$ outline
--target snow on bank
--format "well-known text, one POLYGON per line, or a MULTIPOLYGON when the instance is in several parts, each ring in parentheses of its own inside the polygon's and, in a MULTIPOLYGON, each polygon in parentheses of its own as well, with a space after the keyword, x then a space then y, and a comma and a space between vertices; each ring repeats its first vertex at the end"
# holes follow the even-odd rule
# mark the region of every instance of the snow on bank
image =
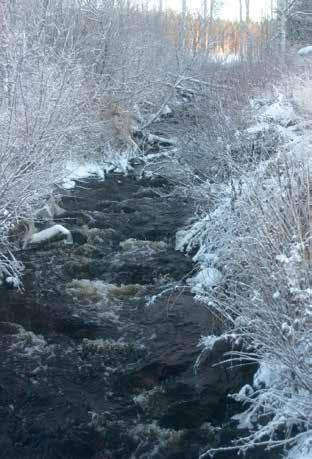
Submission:
POLYGON ((251 126, 246 131, 250 133, 265 132, 267 129, 272 128, 279 132, 282 137, 288 139, 292 139, 292 129, 286 129, 298 123, 298 117, 295 110, 288 96, 283 93, 279 88, 274 88, 273 93, 264 98, 258 97, 253 98, 250 102, 251 108, 256 115, 251 126))
POLYGON ((287 127, 287 125, 295 120, 296 118, 295 112, 293 107, 288 101, 284 95, 278 92, 276 96, 276 99, 270 106, 266 107, 260 115, 264 120, 275 123, 283 127, 287 127))
POLYGON ((197 275, 192 278, 188 279, 188 283, 192 288, 192 292, 196 294, 200 294, 204 293, 208 289, 212 289, 222 283, 223 277, 222 273, 218 269, 211 267, 203 267, 198 273, 197 275))
MULTIPOLYGON (((259 199, 267 200, 269 192, 273 197, 275 192, 279 192, 284 185, 277 186, 277 181, 283 181, 284 177, 274 175, 272 171, 278 161, 291 160, 295 158, 299 161, 310 161, 312 166, 308 149, 309 145, 307 138, 302 136, 302 130, 293 131, 293 125, 298 126, 297 115, 289 100, 280 91, 276 90, 271 99, 258 100, 254 99, 251 104, 257 114, 253 124, 245 130, 246 136, 271 129, 275 129, 282 133, 280 137, 282 144, 276 155, 260 162, 255 169, 243 171, 241 176, 232 179, 230 183, 224 183, 214 187, 214 206, 210 209, 208 214, 188 227, 180 230, 176 236, 176 250, 190 252, 196 251, 193 261, 200 264, 200 271, 189 281, 194 293, 200 293, 221 284, 227 279, 222 273, 224 269, 225 254, 233 241, 237 240, 249 231, 248 226, 243 228, 241 220, 246 216, 246 209, 254 198, 256 191, 259 199)), ((249 215, 248 223, 251 224, 256 215, 249 215)), ((249 213, 253 213, 253 208, 248 208, 249 213)), ((244 130, 241 135, 244 138, 244 130)))
POLYGON ((114 151, 108 147, 103 157, 103 158, 98 161, 91 161, 93 160, 86 161, 70 160, 66 162, 64 177, 62 184, 63 189, 71 189, 75 187, 75 183, 76 181, 94 177, 100 180, 105 180, 105 175, 113 171, 126 174, 133 169, 130 161, 137 157, 137 152, 130 150, 120 152, 114 151))
POLYGON ((65 178, 62 183, 62 187, 65 189, 71 189, 75 187, 75 181, 78 180, 85 179, 91 177, 95 177, 103 181, 105 176, 105 171, 101 165, 97 163, 93 162, 88 162, 82 163, 75 161, 68 161, 66 165, 65 178))
POLYGON ((233 420, 238 421, 238 429, 247 429, 253 433, 246 443, 244 438, 238 440, 238 444, 251 448, 260 442, 267 442, 267 448, 284 447, 286 451, 285 459, 312 459, 312 433, 310 422, 305 423, 303 414, 306 406, 311 410, 310 394, 308 390, 304 389, 297 390, 289 379, 289 372, 287 366, 280 362, 263 359, 258 370, 255 374, 253 384, 244 386, 233 398, 246 406, 246 410, 242 413, 233 416, 233 420), (284 439, 280 437, 280 432, 288 432, 289 436, 284 439), (277 438, 274 434, 279 433, 277 438))
POLYGON ((286 459, 311 459, 312 457, 312 432, 310 433, 306 433, 308 434, 302 436, 298 442, 298 445, 292 448, 288 454, 286 459))
MULTIPOLYGON (((252 354, 237 352, 233 354, 233 360, 257 362, 260 366, 252 384, 244 387, 234 398, 245 405, 245 412, 235 417, 240 427, 250 429, 249 437, 238 439, 238 449, 245 450, 265 441, 268 447, 285 446, 288 451, 287 459, 312 459, 312 432, 311 423, 312 401, 311 316, 312 279, 311 274, 310 203, 311 135, 305 124, 307 112, 302 104, 295 104, 312 90, 311 83, 303 85, 294 86, 295 100, 279 92, 270 100, 255 104, 255 124, 249 128, 247 135, 261 133, 261 129, 273 128, 280 132, 282 142, 271 156, 255 164, 241 167, 240 173, 235 173, 229 183, 216 186, 213 204, 207 215, 177 234, 176 248, 191 253, 197 250, 193 260, 200 264, 200 271, 189 282, 198 300, 202 301, 230 323, 230 331, 242 337, 246 345, 254 349, 252 354), (280 437, 280 432, 288 432, 290 436, 284 439, 280 437)), ((211 335, 199 343, 209 351, 218 342, 217 337, 211 335)))

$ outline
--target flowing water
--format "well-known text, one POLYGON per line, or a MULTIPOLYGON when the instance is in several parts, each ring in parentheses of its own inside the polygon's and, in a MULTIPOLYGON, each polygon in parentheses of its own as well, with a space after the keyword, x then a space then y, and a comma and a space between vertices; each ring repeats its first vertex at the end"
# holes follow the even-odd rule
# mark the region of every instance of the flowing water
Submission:
MULTIPOLYGON (((229 346, 222 342, 204 356, 196 372, 194 365, 199 354, 198 342, 201 335, 218 332, 219 326, 203 306, 195 302, 185 282, 195 269, 190 258, 174 250, 176 231, 184 225, 193 210, 190 202, 174 193, 172 184, 160 177, 140 178, 134 172, 128 176, 112 173, 105 181, 89 180, 78 183, 74 190, 65 192, 61 204, 65 211, 59 221, 72 231, 75 243, 71 247, 55 241, 20 253, 26 267, 24 279, 25 293, 2 288, 0 307, 0 457, 7 459, 63 458, 130 459, 156 458, 163 459, 195 459, 206 447, 224 445, 237 433, 229 417, 238 407, 226 396, 250 380, 252 369, 237 369, 215 365, 229 346)), ((253 452, 249 458, 269 458, 267 454, 253 452)), ((225 453, 216 457, 231 459, 236 453, 225 453)))

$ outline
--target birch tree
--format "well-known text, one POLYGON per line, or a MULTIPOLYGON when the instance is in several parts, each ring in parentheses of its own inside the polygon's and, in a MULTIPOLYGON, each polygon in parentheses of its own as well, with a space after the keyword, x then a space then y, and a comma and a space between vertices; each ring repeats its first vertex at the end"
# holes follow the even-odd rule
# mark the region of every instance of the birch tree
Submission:
POLYGON ((217 0, 210 0, 209 21, 208 19, 207 30, 207 39, 209 46, 212 36, 212 29, 214 18, 216 11, 217 4, 217 0))
POLYGON ((221 7, 223 2, 219 0, 205 0, 203 2, 203 12, 202 43, 202 47, 205 49, 211 45, 212 40, 213 24, 217 13, 219 8, 221 7))
POLYGON ((246 31, 247 49, 247 58, 248 62, 251 62, 252 60, 253 49, 252 48, 252 39, 250 27, 251 26, 250 15, 250 0, 245 0, 246 16, 245 27, 246 31))
POLYGON ((244 45, 243 32, 244 28, 243 19, 243 0, 238 0, 239 4, 239 51, 241 63, 244 59, 244 45))
POLYGON ((207 47, 207 37, 208 19, 208 0, 204 0, 203 5, 203 24, 202 29, 203 29, 201 33, 202 33, 202 42, 201 44, 204 49, 207 47))
POLYGON ((182 49, 185 48, 186 38, 186 31, 187 27, 186 23, 187 17, 187 0, 182 0, 181 9, 181 15, 182 15, 181 19, 180 32, 180 46, 182 49))
POLYGON ((282 59, 284 60, 286 56, 287 42, 287 19, 289 3, 289 0, 277 0, 277 11, 280 29, 280 48, 282 59))

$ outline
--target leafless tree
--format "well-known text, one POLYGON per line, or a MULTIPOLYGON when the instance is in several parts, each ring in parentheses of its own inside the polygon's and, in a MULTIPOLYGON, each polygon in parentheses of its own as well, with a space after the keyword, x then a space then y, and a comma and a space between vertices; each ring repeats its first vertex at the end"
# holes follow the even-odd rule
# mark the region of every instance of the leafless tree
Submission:
POLYGON ((239 2, 239 19, 240 35, 239 44, 240 60, 243 61, 244 57, 244 45, 243 34, 244 28, 243 9, 243 0, 238 0, 239 2))
POLYGON ((287 45, 287 17, 289 13, 289 0, 278 0, 277 3, 277 9, 278 17, 280 24, 280 47, 282 55, 284 59, 286 55, 287 45))

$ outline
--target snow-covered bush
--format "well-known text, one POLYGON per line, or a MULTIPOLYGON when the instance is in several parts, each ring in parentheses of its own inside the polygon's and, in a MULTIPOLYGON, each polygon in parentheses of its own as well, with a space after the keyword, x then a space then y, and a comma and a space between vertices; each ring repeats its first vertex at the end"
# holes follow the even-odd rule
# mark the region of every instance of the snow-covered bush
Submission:
MULTIPOLYGON (((65 33, 62 28, 53 37, 49 36, 54 24, 56 9, 52 9, 50 2, 39 2, 34 0, 30 2, 2 3, 1 8, 2 23, 0 33, 1 48, 0 53, 0 127, 1 131, 0 148, 1 167, 0 172, 0 251, 2 255, 2 264, 16 275, 19 271, 10 253, 11 245, 10 231, 22 218, 28 218, 44 196, 51 192, 51 186, 61 178, 63 171, 69 145, 83 149, 80 134, 84 116, 80 113, 79 104, 82 82, 82 68, 78 65, 73 48, 58 50, 56 45, 61 43, 60 34, 65 33)), ((68 39, 74 31, 68 29, 68 39)))
POLYGON ((167 84, 176 78, 170 72, 176 73, 177 66, 174 46, 162 32, 156 14, 127 5, 123 2, 63 0, 52 1, 30 0, 21 0, 17 2, 1 2, 0 9, 1 24, 0 33, 0 208, 0 274, 18 276, 21 269, 12 254, 16 248, 12 234, 21 222, 29 220, 42 205, 42 200, 50 194, 55 183, 63 182, 72 187, 72 180, 65 177, 73 174, 68 165, 99 160, 101 164, 109 157, 110 168, 115 168, 117 163, 125 172, 129 167, 130 152, 136 147, 131 137, 132 122, 136 121, 141 110, 136 108, 143 100, 157 106, 171 90, 167 84), (118 146, 126 150, 126 154, 113 159, 108 145, 116 143, 116 139, 120 140, 118 146))
MULTIPOLYGON (((227 182, 232 177, 241 175, 242 171, 251 167, 272 155, 281 141, 284 133, 270 118, 269 113, 261 118, 256 126, 249 124, 256 110, 260 112, 263 100, 258 97, 259 90, 268 80, 272 86, 280 74, 280 69, 277 65, 269 64, 259 61, 247 68, 239 62, 235 63, 228 67, 216 63, 212 65, 204 62, 192 69, 196 77, 187 78, 186 85, 193 92, 193 97, 179 117, 179 125, 174 127, 179 131, 179 144, 183 146, 178 151, 176 155, 176 163, 173 169, 177 179, 172 172, 173 178, 182 185, 188 195, 192 195, 197 202, 201 198, 204 204, 207 200, 207 195, 203 188, 208 182, 213 185, 227 182)), ((270 94, 270 100, 273 111, 277 112, 278 104, 276 100, 281 94, 276 90, 274 94, 270 94)), ((283 112, 285 115, 285 107, 283 102, 283 112)))
MULTIPOLYGON (((298 112, 289 113, 290 103, 287 98, 277 98, 270 107, 264 106, 260 116, 270 113, 270 123, 276 124, 283 133, 284 143, 274 155, 252 167, 240 168, 241 173, 237 176, 237 169, 228 182, 214 187, 214 205, 207 216, 178 234, 177 246, 191 251, 199 247, 194 259, 200 264, 201 276, 197 275, 194 279, 193 291, 201 301, 205 302, 219 317, 223 317, 229 331, 244 340, 244 351, 232 353, 224 357, 238 364, 258 363, 259 367, 252 386, 244 387, 235 398, 246 404, 246 412, 236 417, 241 427, 251 429, 249 434, 230 447, 243 451, 256 445, 265 445, 269 448, 282 446, 291 451, 289 457, 304 457, 304 453, 312 455, 312 448, 307 452, 312 440, 311 398, 312 394, 312 361, 310 357, 312 339, 311 316, 312 283, 311 182, 310 133, 302 127, 298 112), (211 270, 219 271, 218 282, 211 282, 211 270), (295 456, 294 450, 302 451, 302 455, 295 456), (283 123, 286 115, 291 118, 288 123, 283 123), (286 105, 282 116, 284 99, 286 105)), ((302 90, 306 93, 306 87, 309 83, 305 82, 302 90)))

